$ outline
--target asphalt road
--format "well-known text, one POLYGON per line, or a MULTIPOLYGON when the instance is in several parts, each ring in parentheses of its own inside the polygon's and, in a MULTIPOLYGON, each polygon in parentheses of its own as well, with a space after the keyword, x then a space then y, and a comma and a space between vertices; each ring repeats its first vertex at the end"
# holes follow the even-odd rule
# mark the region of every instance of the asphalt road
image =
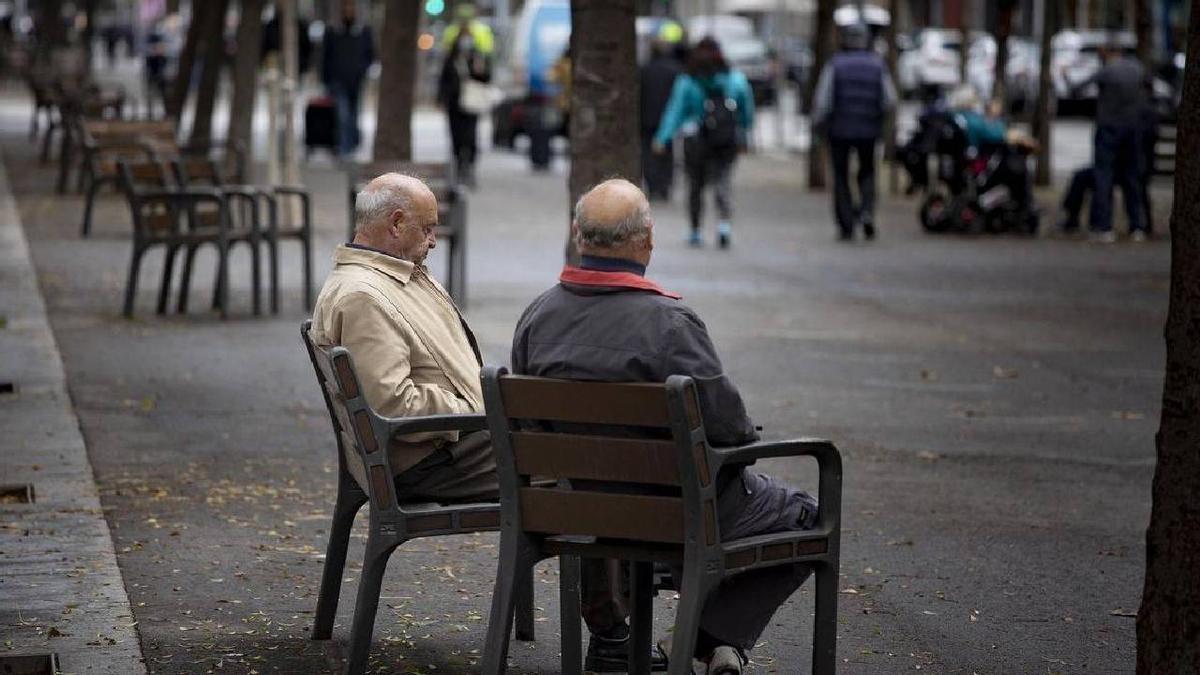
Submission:
MULTIPOLYGON (((694 250, 685 247, 682 201, 655 208, 657 246, 650 276, 684 295, 706 321, 732 377, 769 438, 814 434, 834 439, 845 455, 845 496, 839 653, 845 673, 1128 673, 1134 665, 1134 610, 1138 606, 1162 372, 1169 247, 1163 242, 1105 247, 1058 239, 932 238, 918 231, 913 201, 884 199, 879 242, 835 244, 826 195, 804 192, 798 163, 751 157, 737 171, 734 248, 694 250)), ((158 317, 152 313, 159 258, 149 256, 135 321, 118 317, 129 248, 127 212, 116 196, 102 197, 91 240, 78 238, 82 198, 52 194, 52 167, 39 165, 22 132, 27 117, 5 117, 0 142, 32 250, 152 673, 335 671, 347 634, 364 530, 353 541, 334 644, 307 640, 334 490, 334 446, 319 393, 297 335, 301 309, 296 248, 286 248, 284 313, 259 319, 249 314, 247 252, 235 253, 232 318, 223 322, 204 309, 215 259, 200 255, 190 315, 158 317)), ((466 311, 490 363, 506 363, 512 326, 523 307, 557 277, 567 214, 564 168, 532 176, 518 156, 487 155, 471 203, 470 301, 466 311)), ((494 570, 494 534, 415 542, 398 550, 388 571, 372 654, 377 673, 471 672, 482 644, 494 570)), ((811 591, 807 586, 780 613, 753 654, 757 672, 807 673, 811 591)), ((549 563, 538 575, 539 642, 513 648, 513 672, 557 672, 555 568, 549 563)), ((318 206, 318 277, 344 227, 343 179, 329 167, 305 172, 318 206)), ((804 462, 773 462, 763 468, 809 486, 815 472, 804 462)), ((445 134, 426 125, 419 130, 418 151, 435 158, 445 134)), ((673 603, 662 597, 656 607, 661 635, 673 603)))

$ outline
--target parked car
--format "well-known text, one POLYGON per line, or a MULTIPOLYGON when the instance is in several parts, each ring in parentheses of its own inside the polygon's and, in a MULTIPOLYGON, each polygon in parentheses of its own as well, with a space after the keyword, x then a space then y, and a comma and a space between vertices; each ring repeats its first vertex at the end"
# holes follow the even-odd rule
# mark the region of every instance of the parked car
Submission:
POLYGON ((735 15, 707 15, 693 17, 687 24, 687 32, 690 44, 694 44, 708 35, 717 40, 728 63, 745 75, 752 88, 756 105, 771 105, 776 99, 775 71, 772 58, 765 42, 756 35, 751 19, 735 15))
MULTIPOLYGON (((567 50, 571 30, 570 7, 569 0, 528 0, 523 7, 511 36, 507 50, 503 58, 507 72, 500 82, 504 95, 503 100, 492 110, 493 130, 493 146, 512 147, 518 135, 527 135, 532 115, 542 114, 544 120, 552 117, 543 114, 546 107, 558 93, 559 87, 550 78, 550 69, 567 50)), ((565 120, 558 115, 552 134, 566 136, 565 120)))
MULTIPOLYGON (((1012 36, 1008 40, 1008 56, 1006 64, 1007 107, 1015 112, 1024 110, 1036 101, 1040 68, 1040 47, 1030 39, 1012 36)), ((968 54, 968 81, 976 90, 982 99, 990 100, 993 96, 997 43, 993 35, 981 34, 972 41, 968 54)))
POLYGON ((961 34, 957 31, 942 29, 923 29, 916 34, 913 48, 900 54, 897 62, 898 85, 905 96, 910 96, 930 88, 948 89, 958 85, 961 81, 961 34))

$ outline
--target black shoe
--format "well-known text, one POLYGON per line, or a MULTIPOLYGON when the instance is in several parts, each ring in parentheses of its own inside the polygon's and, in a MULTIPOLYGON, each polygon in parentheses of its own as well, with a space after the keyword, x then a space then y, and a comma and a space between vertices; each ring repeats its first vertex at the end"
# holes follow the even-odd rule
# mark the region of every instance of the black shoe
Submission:
MULTIPOLYGON (((601 673, 612 672, 627 672, 629 667, 628 654, 630 637, 626 626, 623 638, 611 638, 595 635, 590 636, 584 664, 584 671, 601 673)), ((657 645, 651 645, 651 653, 650 662, 652 671, 666 671, 668 667, 667 657, 657 645)))
POLYGON ((865 239, 869 241, 875 239, 876 234, 876 230, 873 224, 869 221, 864 221, 862 224, 863 231, 865 239))

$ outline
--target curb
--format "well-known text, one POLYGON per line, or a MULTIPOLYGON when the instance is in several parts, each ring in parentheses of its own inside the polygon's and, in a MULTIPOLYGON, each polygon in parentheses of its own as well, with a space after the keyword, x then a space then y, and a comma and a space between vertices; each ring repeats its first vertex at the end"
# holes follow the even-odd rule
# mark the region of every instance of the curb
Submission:
POLYGON ((67 390, 61 357, 50 325, 4 165, 0 161, 0 430, 0 590, 0 671, 11 665, 15 672, 52 673, 54 669, 24 670, 32 665, 16 658, 54 654, 61 673, 104 673, 137 674, 146 672, 137 630, 77 418, 67 390), (16 389, 10 393, 4 383, 11 383, 16 389))

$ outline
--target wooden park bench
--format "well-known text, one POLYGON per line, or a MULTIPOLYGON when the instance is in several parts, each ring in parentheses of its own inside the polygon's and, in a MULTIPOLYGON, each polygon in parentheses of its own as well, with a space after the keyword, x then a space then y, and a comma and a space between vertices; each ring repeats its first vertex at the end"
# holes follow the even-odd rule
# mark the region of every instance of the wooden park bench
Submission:
POLYGON ((723 579, 743 572, 781 565, 812 565, 816 576, 812 671, 816 675, 835 673, 841 494, 841 458, 829 441, 808 439, 753 444, 739 448, 715 449, 708 445, 693 380, 674 375, 664 384, 619 384, 569 381, 507 375, 505 369, 486 367, 483 374, 484 399, 497 463, 501 495, 500 559, 482 666, 484 675, 505 673, 514 596, 538 561, 559 556, 562 629, 562 674, 581 673, 581 631, 579 623, 579 557, 631 561, 631 606, 630 674, 649 675, 654 563, 682 567, 682 581, 669 658, 670 675, 689 675, 701 615, 707 596, 723 579), (813 456, 819 465, 819 511, 815 528, 722 541, 717 516, 716 478, 723 465, 747 464, 763 458, 813 456), (557 488, 531 485, 531 476, 558 479, 557 488))
MULTIPOLYGON (((357 675, 365 671, 384 573, 390 555, 399 545, 416 538, 497 530, 500 522, 500 506, 495 503, 461 504, 414 503, 397 490, 387 451, 391 438, 416 433, 443 431, 475 432, 487 427, 483 415, 441 415, 405 418, 385 418, 377 414, 367 402, 349 353, 344 347, 320 348, 310 338, 311 320, 301 325, 301 334, 322 391, 336 439, 338 460, 338 488, 312 635, 315 640, 330 640, 342 583, 348 543, 355 516, 364 504, 369 504, 369 532, 352 625, 346 674, 357 675)), ((520 640, 534 640, 532 574, 523 577, 515 592, 516 601, 509 606, 516 619, 516 637, 520 640)))
POLYGON ((420 178, 433 192, 439 204, 439 225, 435 230, 435 236, 446 242, 448 249, 448 265, 446 290, 461 308, 466 302, 467 204, 466 197, 457 184, 452 167, 449 163, 431 163, 388 161, 378 161, 370 163, 353 165, 348 170, 348 199, 349 213, 347 241, 353 240, 355 226, 354 207, 357 194, 370 180, 384 173, 397 172, 420 178))

